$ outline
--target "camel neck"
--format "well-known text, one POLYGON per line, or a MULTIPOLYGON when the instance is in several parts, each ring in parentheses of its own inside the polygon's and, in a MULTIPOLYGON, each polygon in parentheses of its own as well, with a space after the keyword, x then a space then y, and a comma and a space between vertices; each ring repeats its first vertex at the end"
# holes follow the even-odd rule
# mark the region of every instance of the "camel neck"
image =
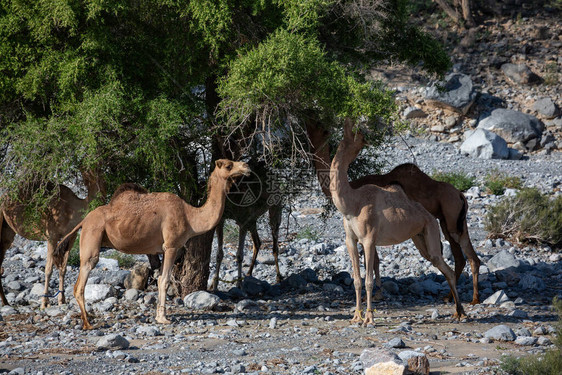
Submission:
POLYGON ((340 143, 337 150, 331 165, 330 174, 330 190, 333 201, 337 209, 344 215, 349 211, 354 196, 353 191, 349 183, 347 172, 350 165, 357 155, 356 151, 352 153, 349 149, 350 144, 344 139, 340 143))
POLYGON ((86 203, 91 203, 95 198, 100 198, 105 202, 106 194, 105 183, 102 177, 100 177, 100 173, 97 173, 93 171, 86 172, 82 172, 83 181, 87 191, 86 203))
POLYGON ((312 160, 315 168, 319 183, 323 193, 329 198, 331 195, 329 186, 330 184, 329 178, 330 158, 329 134, 321 128, 319 124, 314 123, 314 124, 309 123, 307 126, 307 132, 312 148, 313 153, 312 160))
POLYGON ((193 207, 188 205, 187 214, 192 229, 197 235, 205 233, 212 229, 217 225, 221 218, 224 210, 227 191, 229 182, 225 179, 219 177, 213 172, 210 177, 208 182, 209 186, 208 196, 206 202, 200 207, 193 207))

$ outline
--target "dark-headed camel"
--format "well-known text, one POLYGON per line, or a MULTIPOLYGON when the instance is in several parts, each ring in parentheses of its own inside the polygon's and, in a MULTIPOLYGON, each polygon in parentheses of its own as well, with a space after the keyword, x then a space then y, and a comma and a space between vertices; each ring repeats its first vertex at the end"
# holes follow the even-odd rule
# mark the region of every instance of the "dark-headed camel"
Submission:
MULTIPOLYGON (((479 304, 478 279, 480 260, 473 247, 469 235, 466 217, 468 206, 465 196, 451 184, 434 180, 422 171, 415 164, 407 163, 398 166, 386 174, 378 175, 368 175, 350 182, 351 187, 355 189, 367 184, 372 184, 382 187, 395 183, 399 184, 410 199, 420 203, 428 212, 438 219, 445 238, 450 243, 455 262, 455 273, 457 282, 466 264, 463 252, 469 260, 471 268, 473 285, 473 298, 471 304, 479 304)), ((328 180, 323 172, 330 166, 330 152, 328 142, 329 134, 318 124, 308 124, 307 131, 314 153, 314 162, 324 194, 329 197, 331 193, 328 187, 328 180)), ((446 300, 452 300, 452 292, 450 292, 446 300)))
MULTIPOLYGON (((58 304, 65 304, 64 281, 69 252, 55 254, 54 250, 58 242, 79 223, 87 212, 88 205, 98 194, 104 190, 100 180, 92 173, 83 173, 83 179, 88 192, 86 199, 80 199, 66 186, 60 184, 58 196, 52 200, 37 226, 31 227, 26 223, 24 213, 26 207, 23 203, 7 201, 4 202, 0 211, 0 223, 1 227, 0 240, 0 267, 2 264, 7 250, 11 245, 16 233, 25 238, 38 241, 47 241, 47 255, 45 269, 45 286, 41 304, 41 308, 45 308, 48 303, 49 282, 54 264, 59 270, 58 304)), ((0 276, 0 296, 4 305, 8 304, 2 285, 0 276)))
POLYGON ((171 323, 166 317, 165 300, 172 267, 178 251, 189 239, 213 229, 221 219, 225 204, 226 195, 232 183, 233 178, 249 174, 250 170, 246 163, 221 159, 216 161, 215 168, 211 174, 208 183, 208 198, 202 207, 192 207, 176 195, 169 193, 144 193, 135 189, 122 191, 107 205, 99 207, 88 214, 61 242, 55 251, 59 252, 66 251, 78 230, 82 229, 80 240, 80 269, 78 279, 74 288, 74 295, 80 308, 84 329, 92 329, 87 316, 84 297, 84 291, 90 271, 97 265, 101 246, 110 247, 129 254, 163 254, 162 272, 158 280, 158 300, 156 318, 157 323, 171 323))
POLYGON ((274 257, 278 283, 282 278, 279 267, 278 258, 278 247, 279 229, 281 222, 282 206, 271 202, 271 197, 264 185, 267 177, 267 169, 257 162, 250 166, 253 172, 250 179, 245 178, 231 190, 228 196, 223 217, 216 229, 217 239, 216 272, 212 282, 211 289, 216 290, 218 286, 220 268, 223 256, 224 219, 233 219, 239 228, 238 245, 236 256, 238 273, 237 286, 240 287, 242 278, 242 267, 245 241, 247 232, 250 232, 253 244, 253 255, 247 275, 251 277, 261 245, 261 241, 257 229, 257 220, 267 211, 269 215, 269 223, 272 235, 272 250, 274 257), (246 201, 250 197, 250 202, 246 201))
MULTIPOLYGON (((330 190, 333 201, 337 209, 342 213, 348 251, 351 257, 356 295, 356 309, 352 322, 361 321, 361 286, 360 264, 357 243, 361 243, 364 249, 366 270, 365 281, 367 308, 362 325, 373 323, 372 297, 373 283, 373 270, 378 273, 376 246, 386 246, 400 243, 411 238, 423 257, 429 261, 443 273, 451 289, 456 306, 456 311, 453 316, 459 319, 465 314, 457 293, 455 273, 446 263, 442 257, 439 229, 436 219, 419 203, 409 199, 399 185, 384 187, 367 184, 355 189, 350 186, 347 174, 349 165, 356 157, 365 144, 363 136, 360 132, 354 134, 352 120, 346 119, 344 127, 344 138, 340 143, 330 168, 330 190)), ((377 286, 380 287, 380 278, 377 274, 377 286)))

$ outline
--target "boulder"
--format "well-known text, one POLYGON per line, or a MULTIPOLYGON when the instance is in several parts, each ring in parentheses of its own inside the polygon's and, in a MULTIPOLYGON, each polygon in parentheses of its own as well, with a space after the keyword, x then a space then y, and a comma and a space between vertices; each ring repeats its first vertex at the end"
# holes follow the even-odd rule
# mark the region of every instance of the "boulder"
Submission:
POLYGON ((425 93, 425 97, 428 103, 437 107, 449 109, 462 114, 466 114, 473 103, 477 95, 470 76, 459 73, 452 73, 445 77, 445 82, 444 86, 437 84, 427 88, 425 93))
POLYGON ((503 290, 499 290, 485 300, 484 299, 483 304, 490 305, 499 305, 504 302, 506 302, 510 300, 503 290))
POLYGON ((513 341, 517 338, 516 337, 515 333, 509 327, 505 325, 498 325, 489 330, 485 332, 484 337, 492 339, 502 341, 513 341))
POLYGON ((379 348, 369 348, 364 350, 360 356, 360 360, 365 370, 365 375, 393 374, 399 375, 403 375, 405 371, 405 367, 402 363, 401 359, 395 354, 387 350, 379 348))
POLYGON ((518 284, 519 287, 525 290, 535 290, 540 292, 541 291, 545 290, 546 288, 545 284, 541 278, 528 274, 524 274, 523 277, 522 275, 518 284))
POLYGON ((423 118, 427 117, 427 115, 422 109, 415 107, 409 107, 405 109, 403 113, 403 117, 406 119, 423 118))
POLYGON ((382 283, 382 288, 389 293, 393 295, 395 295, 399 294, 399 288, 398 284, 393 281, 389 280, 382 283))
POLYGON ((104 278, 104 282, 111 285, 115 287, 124 287, 125 280, 129 277, 131 271, 127 270, 116 270, 118 271, 108 273, 104 278))
POLYGON ((136 289, 128 289, 124 294, 124 298, 129 301, 135 301, 138 299, 139 295, 139 291, 136 289))
POLYGON ((429 375, 430 371, 430 366, 429 361, 426 355, 422 353, 414 351, 408 350, 402 352, 398 354, 399 358, 407 365, 407 370, 412 373, 422 375, 429 375))
POLYGON ((97 267, 111 271, 118 271, 119 267, 118 260, 109 258, 100 257, 97 264, 97 267))
POLYGON ((520 266, 520 260, 516 259, 514 255, 510 253, 506 250, 502 250, 502 251, 493 256, 486 264, 491 271, 497 271, 505 269, 512 267, 516 268, 520 266))
POLYGON ((129 346, 129 341, 123 337, 117 334, 110 334, 103 337, 98 341, 96 346, 98 350, 117 349, 127 349, 129 346))
POLYGON ((544 124, 534 116, 508 109, 499 108, 492 111, 491 115, 481 120, 478 125, 478 129, 484 129, 492 132, 500 136, 509 143, 526 142, 532 139, 539 138, 544 130, 544 124))
POLYGON ((531 346, 536 344, 538 339, 535 337, 529 337, 523 336, 521 337, 517 337, 515 341, 515 344, 523 346, 531 346))
POLYGON ((241 288, 243 292, 250 296, 258 296, 263 294, 267 292, 271 287, 266 281, 260 280, 251 276, 246 276, 242 282, 241 288))
POLYGON ((509 150, 504 139, 497 135, 487 130, 481 129, 478 129, 466 132, 467 137, 460 147, 461 152, 475 158, 488 159, 507 159, 509 156, 509 150))
POLYGON ((557 105, 553 102, 551 98, 543 98, 536 101, 533 106, 533 110, 537 111, 538 113, 546 118, 551 119, 557 117, 560 111, 557 105))
POLYGON ((508 79, 517 84, 529 84, 538 83, 542 80, 538 75, 532 72, 531 69, 524 64, 518 64, 506 63, 501 66, 502 71, 508 79))
POLYGON ((113 288, 111 285, 103 284, 87 284, 85 288, 84 297, 87 301, 92 303, 104 300, 114 295, 115 293, 113 288))
POLYGON ((198 291, 192 293, 188 295, 184 298, 184 305, 188 308, 196 310, 212 310, 218 305, 220 301, 219 297, 213 294, 209 293, 205 291, 198 291))
POLYGON ((150 267, 148 263, 142 263, 134 266, 130 274, 125 278, 124 285, 126 289, 132 289, 143 290, 147 287, 148 278, 150 274, 150 267))

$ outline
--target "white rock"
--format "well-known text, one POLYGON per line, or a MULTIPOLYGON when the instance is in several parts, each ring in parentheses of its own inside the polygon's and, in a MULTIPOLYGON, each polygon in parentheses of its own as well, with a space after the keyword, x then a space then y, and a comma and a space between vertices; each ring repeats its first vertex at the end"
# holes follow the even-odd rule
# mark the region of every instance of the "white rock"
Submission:
POLYGON ((84 296, 87 302, 96 302, 104 300, 109 297, 114 295, 114 291, 111 285, 104 284, 86 284, 84 296))
POLYGON ((118 261, 115 259, 106 258, 100 257, 97 266, 98 267, 102 269, 106 269, 110 271, 118 271, 119 269, 118 261))
POLYGON ((485 300, 484 299, 483 304, 490 305, 499 305, 504 302, 510 301, 509 297, 507 296, 503 290, 499 290, 485 300))
POLYGON ((187 295, 184 299, 184 305, 188 308, 196 310, 211 310, 215 308, 220 302, 220 298, 213 294, 209 293, 205 291, 198 291, 187 295))

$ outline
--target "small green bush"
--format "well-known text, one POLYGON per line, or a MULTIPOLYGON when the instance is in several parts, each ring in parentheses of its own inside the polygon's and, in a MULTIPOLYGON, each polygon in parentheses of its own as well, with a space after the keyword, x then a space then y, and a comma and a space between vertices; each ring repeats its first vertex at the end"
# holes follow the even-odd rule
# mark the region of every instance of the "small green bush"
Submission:
POLYGON ((78 235, 70 251, 68 259, 67 265, 74 267, 79 267, 80 265, 79 245, 80 235, 78 235))
POLYGON ((223 239, 224 243, 234 244, 238 244, 239 230, 238 226, 236 225, 234 221, 230 220, 226 220, 224 224, 223 231, 223 239))
POLYGON ((434 172, 431 177, 435 180, 439 181, 446 182, 452 185, 457 189, 463 192, 467 190, 471 187, 475 185, 475 178, 467 175, 461 172, 434 172))
POLYGON ((506 173, 500 172, 496 170, 491 170, 486 176, 484 182, 484 186, 493 194, 498 195, 502 195, 505 191, 506 188, 510 188, 517 189, 521 188, 522 182, 519 177, 508 176, 506 173))
POLYGON ((308 225, 304 227, 297 233, 296 240, 306 239, 314 241, 317 241, 320 237, 320 236, 319 232, 315 230, 312 226, 308 225))
POLYGON ((521 358, 517 358, 513 356, 507 356, 503 357, 500 367, 503 372, 509 375, 555 375, 562 374, 562 314, 562 301, 556 298, 553 300, 553 305, 557 312, 559 319, 556 325, 556 331, 557 335, 555 341, 556 348, 548 351, 543 355, 528 356, 521 358))
POLYGON ((485 229, 489 232, 489 236, 493 238, 511 238, 519 242, 542 242, 558 248, 562 245, 562 196, 551 199, 546 195, 541 193, 535 188, 527 188, 520 190, 514 197, 508 197, 497 204, 489 208, 485 221, 485 229))
POLYGON ((123 253, 118 251, 113 252, 105 255, 106 258, 114 259, 118 261, 118 264, 120 268, 130 268, 135 264, 136 260, 134 256, 130 254, 123 253))

